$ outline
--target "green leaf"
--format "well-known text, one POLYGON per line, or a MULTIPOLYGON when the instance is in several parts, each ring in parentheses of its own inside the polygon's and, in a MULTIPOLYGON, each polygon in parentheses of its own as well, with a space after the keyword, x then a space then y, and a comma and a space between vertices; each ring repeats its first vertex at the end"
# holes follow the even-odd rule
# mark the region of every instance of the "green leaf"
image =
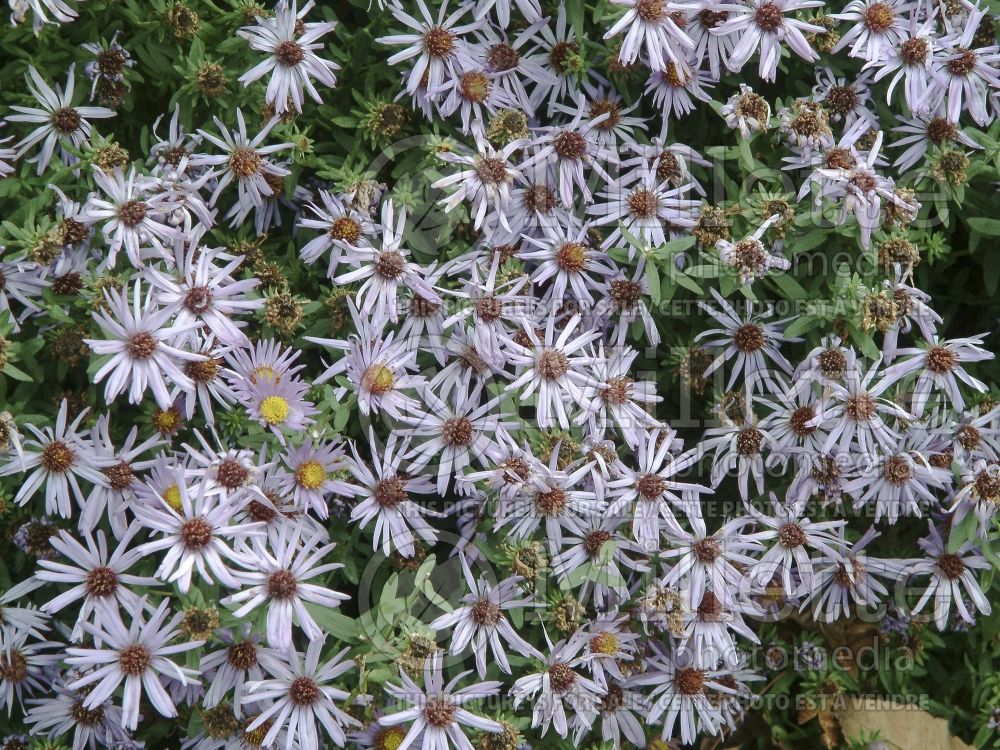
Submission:
POLYGON ((661 300, 660 280, 659 273, 654 263, 648 262, 645 268, 645 278, 649 286, 651 300, 655 304, 659 304, 661 300))
POLYGON ((967 219, 969 226, 976 231, 991 236, 1000 236, 1000 219, 996 219, 983 217, 973 217, 967 219))
POLYGON ((975 538, 978 527, 978 518, 975 513, 968 512, 957 525, 953 525, 948 539, 947 550, 950 553, 954 553, 964 544, 970 540, 975 538))

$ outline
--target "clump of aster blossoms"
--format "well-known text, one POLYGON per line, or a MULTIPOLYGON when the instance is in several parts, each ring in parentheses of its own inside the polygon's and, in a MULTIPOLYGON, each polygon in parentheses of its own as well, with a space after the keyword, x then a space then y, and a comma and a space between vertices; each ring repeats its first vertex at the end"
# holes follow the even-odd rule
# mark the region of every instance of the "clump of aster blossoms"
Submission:
MULTIPOLYGON (((730 746, 774 723, 772 735, 830 747, 830 719, 752 713, 768 693, 847 694, 880 685, 951 699, 938 677, 997 657, 991 606, 1000 491, 1000 417, 989 328, 997 286, 993 242, 1000 53, 986 5, 885 0, 613 1, 598 7, 555 0, 380 1, 369 15, 326 2, 167 2, 154 10, 93 0, 13 0, 1 46, 16 50, 0 100, 0 529, 13 546, 0 595, 0 747, 147 748, 450 748, 730 746), (922 659, 918 673, 860 663, 842 673, 825 651, 856 631, 922 659)), ((962 675, 978 686, 952 723, 985 743, 969 716, 993 716, 993 676, 962 675)))

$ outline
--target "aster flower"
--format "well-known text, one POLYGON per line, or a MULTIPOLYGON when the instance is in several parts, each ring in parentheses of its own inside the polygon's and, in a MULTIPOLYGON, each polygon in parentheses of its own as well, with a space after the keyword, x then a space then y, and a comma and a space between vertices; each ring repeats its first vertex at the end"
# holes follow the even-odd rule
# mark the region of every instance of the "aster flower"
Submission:
POLYGON ((716 488, 728 474, 735 473, 740 496, 746 502, 749 498, 751 489, 749 483, 750 478, 754 478, 756 494, 762 494, 764 490, 764 452, 773 449, 772 437, 761 428, 753 414, 747 414, 745 418, 734 420, 725 418, 722 425, 706 430, 699 447, 703 454, 712 454, 711 484, 716 488))
MULTIPOLYGON (((692 184, 671 187, 669 182, 661 177, 659 167, 663 162, 659 160, 644 160, 633 169, 598 194, 599 201, 587 207, 587 213, 597 217, 592 221, 595 226, 613 226, 601 247, 607 249, 621 244, 626 232, 653 247, 663 246, 669 239, 669 233, 694 227, 697 203, 687 197, 692 184)), ((636 249, 629 243, 628 251, 630 260, 636 249)))
POLYGON ((907 23, 916 10, 911 0, 850 0, 841 13, 832 14, 833 19, 852 22, 851 28, 844 34, 833 48, 832 53, 850 46, 849 55, 871 61, 883 59, 888 49, 905 39, 907 23))
POLYGON ((587 424, 590 437, 603 437, 613 423, 630 448, 634 447, 646 438, 648 430, 664 427, 648 410, 654 404, 662 400, 656 393, 655 385, 648 381, 637 381, 630 377, 638 352, 628 347, 615 347, 606 357, 602 341, 592 357, 592 381, 596 393, 590 397, 575 421, 579 424, 587 424))
POLYGON ((926 457, 915 451, 901 451, 869 458, 859 476, 845 483, 844 492, 856 497, 855 507, 860 508, 874 501, 876 524, 884 517, 891 526, 902 516, 922 516, 921 507, 934 508, 939 504, 933 490, 942 490, 951 484, 951 473, 947 470, 930 465, 926 457))
POLYGON ((756 533, 744 531, 751 519, 744 516, 730 519, 709 535, 698 505, 693 505, 686 513, 690 531, 683 529, 677 521, 667 522, 666 529, 670 547, 661 552, 661 556, 673 562, 663 581, 664 585, 681 589, 690 607, 699 607, 709 588, 725 606, 732 607, 737 605, 737 594, 743 587, 744 576, 742 570, 757 563, 756 557, 747 553, 756 553, 764 549, 756 533))
POLYGON ((506 674, 512 673, 504 644, 513 649, 519 656, 543 658, 542 654, 519 635, 504 612, 510 610, 541 605, 530 596, 524 596, 520 586, 523 580, 518 576, 509 577, 494 585, 473 575, 465 555, 460 552, 459 556, 468 593, 463 595, 460 606, 432 621, 428 626, 437 631, 454 627, 449 652, 453 655, 460 655, 471 646, 479 676, 484 679, 487 671, 486 659, 488 650, 492 651, 494 663, 506 674))
POLYGON ((865 67, 876 70, 872 81, 877 82, 890 76, 886 97, 890 103, 897 87, 902 80, 905 102, 912 113, 920 113, 927 105, 926 94, 932 82, 931 72, 937 50, 935 31, 936 18, 934 13, 923 19, 915 13, 910 16, 905 30, 890 48, 882 50, 881 54, 868 62, 865 67))
MULTIPOLYGON (((647 551, 618 534, 619 521, 616 517, 591 515, 569 526, 567 535, 560 534, 559 553, 553 543, 552 571, 564 585, 577 589, 575 595, 581 603, 587 602, 593 592, 593 605, 603 611, 629 598, 628 571, 648 572, 649 568, 639 560, 633 559, 632 555, 643 555, 647 551)), ((595 671, 595 679, 603 686, 607 681, 595 671)))
POLYGON ((644 62, 655 71, 666 71, 668 61, 681 65, 689 51, 695 47, 693 41, 675 21, 673 14, 684 7, 682 4, 658 0, 613 0, 613 5, 623 6, 628 10, 605 34, 604 39, 615 37, 627 29, 619 53, 619 61, 626 66, 631 65, 644 53, 644 62))
POLYGON ((326 496, 334 492, 349 494, 348 485, 337 477, 335 473, 344 466, 342 459, 344 454, 343 448, 339 444, 332 442, 322 442, 314 444, 308 442, 297 447, 289 449, 281 458, 288 471, 282 474, 282 490, 293 497, 296 505, 303 509, 313 511, 320 519, 327 519, 329 512, 326 496))
POLYGON ((601 336, 599 331, 579 331, 581 320, 580 315, 574 315, 557 334, 555 327, 556 316, 554 311, 548 318, 541 336, 526 321, 523 330, 528 340, 525 346, 509 338, 510 360, 521 372, 505 389, 509 392, 520 391, 520 400, 526 401, 535 395, 538 425, 544 429, 557 424, 564 429, 569 429, 572 414, 565 407, 582 404, 586 400, 588 379, 582 368, 593 362, 593 358, 582 353, 585 347, 601 336))
POLYGON ((744 383, 751 386, 761 383, 778 387, 771 376, 768 359, 786 373, 791 373, 792 367, 779 350, 780 343, 800 340, 785 336, 782 331, 783 320, 773 323, 762 322, 772 313, 766 307, 762 314, 754 315, 754 302, 747 300, 746 311, 742 316, 713 288, 712 294, 720 309, 698 302, 699 306, 724 328, 704 331, 695 337, 695 341, 705 341, 704 346, 710 349, 722 349, 702 377, 706 377, 735 355, 735 362, 726 388, 731 391, 742 373, 744 383))
POLYGON ((407 558, 415 554, 416 537, 432 547, 437 538, 436 531, 421 517, 425 515, 437 516, 438 514, 414 502, 410 493, 432 495, 436 487, 428 477, 406 475, 398 469, 402 459, 409 451, 409 440, 398 441, 395 434, 390 435, 385 445, 378 445, 373 430, 369 429, 369 443, 371 450, 371 467, 361 458, 355 444, 351 443, 352 457, 347 458, 346 465, 356 484, 349 484, 352 495, 362 498, 352 509, 350 519, 364 529, 375 519, 373 549, 381 549, 387 557, 394 551, 407 558))
POLYGON ((587 203, 593 201, 585 168, 592 171, 606 181, 611 179, 603 167, 603 163, 618 164, 618 157, 615 151, 602 145, 598 136, 597 126, 609 118, 611 114, 607 112, 590 118, 582 95, 577 101, 577 108, 571 120, 563 125, 537 128, 537 137, 528 144, 533 150, 521 168, 533 167, 551 170, 558 175, 559 196, 565 206, 570 207, 574 202, 574 193, 578 191, 587 203))
POLYGON ((31 726, 31 734, 43 734, 53 743, 72 734, 72 750, 92 749, 96 747, 128 742, 128 734, 122 727, 122 712, 110 699, 93 709, 84 709, 83 704, 86 697, 85 693, 71 690, 66 687, 66 679, 72 680, 74 676, 70 675, 66 678, 60 678, 51 686, 49 694, 45 698, 26 701, 30 707, 25 714, 24 721, 31 726))
POLYGON ((304 217, 299 219, 298 226, 303 228, 319 230, 323 232, 299 249, 299 255, 303 262, 312 266, 326 251, 330 253, 327 275, 333 277, 343 255, 345 246, 370 245, 370 240, 381 227, 373 223, 370 217, 350 205, 345 196, 338 196, 321 189, 318 193, 322 206, 311 201, 306 205, 315 218, 304 217))
POLYGON ((286 0, 280 0, 272 17, 258 17, 256 26, 244 26, 237 33, 248 41, 252 49, 265 53, 269 56, 238 79, 246 86, 270 73, 265 100, 280 115, 287 111, 289 100, 295 111, 302 112, 303 89, 319 104, 322 100, 311 79, 315 79, 329 87, 336 86, 335 71, 340 68, 336 63, 320 58, 316 52, 325 46, 319 39, 334 29, 336 22, 302 23, 303 33, 297 33, 300 17, 313 7, 314 2, 307 2, 299 12, 296 0, 292 0, 291 7, 286 0))
POLYGON ((72 586, 41 606, 41 611, 49 613, 59 612, 79 600, 77 618, 71 637, 78 642, 83 634, 83 624, 93 616, 103 617, 109 610, 101 605, 112 600, 126 611, 137 612, 141 599, 128 586, 153 586, 157 584, 156 579, 126 572, 141 560, 144 555, 137 549, 128 549, 142 527, 135 522, 127 527, 116 548, 109 556, 106 537, 101 529, 96 532, 96 539, 89 534, 84 535, 85 547, 64 530, 52 536, 48 542, 68 561, 39 560, 35 577, 40 581, 72 586))
MULTIPOLYGON (((318 385, 343 372, 355 391, 359 409, 363 415, 383 412, 397 419, 405 412, 417 408, 417 401, 403 392, 424 383, 423 376, 411 375, 408 371, 416 369, 417 350, 413 339, 397 339, 395 331, 383 336, 379 333, 381 327, 364 321, 350 300, 348 307, 356 323, 357 335, 348 340, 323 339, 306 336, 306 340, 335 349, 345 350, 346 354, 327 368, 323 374, 312 382, 318 385)), ((340 388, 336 392, 341 399, 348 389, 340 388)))
POLYGON ((183 350, 172 345, 174 337, 194 328, 198 323, 166 325, 172 316, 172 310, 158 307, 153 300, 153 289, 148 291, 143 302, 140 282, 136 281, 131 289, 132 299, 129 305, 129 290, 126 286, 120 291, 105 289, 104 294, 108 309, 95 312, 92 316, 108 339, 85 339, 85 343, 98 355, 112 355, 93 376, 95 384, 105 380, 105 398, 109 403, 127 388, 130 403, 139 403, 145 391, 150 388, 160 409, 169 408, 174 400, 168 389, 168 380, 186 392, 194 391, 194 383, 181 369, 181 362, 198 362, 207 359, 204 355, 183 350))
POLYGON ((161 682, 161 676, 174 678, 184 685, 197 681, 198 671, 177 665, 170 657, 199 647, 203 641, 191 640, 168 645, 179 633, 177 627, 184 613, 178 613, 167 623, 170 601, 165 599, 146 619, 143 605, 133 610, 130 624, 126 626, 115 608, 101 618, 101 626, 84 623, 84 629, 94 637, 95 648, 68 647, 65 661, 81 669, 93 667, 94 671, 85 672, 66 687, 73 691, 90 686, 82 705, 85 710, 93 710, 104 704, 124 681, 125 686, 122 707, 122 727, 129 730, 137 729, 143 688, 152 706, 161 715, 168 718, 177 716, 177 709, 161 682))
POLYGON ((943 340, 935 336, 928 342, 928 348, 907 348, 896 351, 896 355, 904 359, 886 368, 882 374, 883 382, 889 385, 906 378, 910 374, 919 372, 913 390, 911 412, 918 417, 922 415, 933 391, 943 391, 948 397, 953 408, 960 411, 966 407, 959 385, 959 381, 981 393, 987 392, 988 388, 985 383, 969 375, 961 365, 966 362, 974 363, 988 360, 994 357, 993 353, 981 348, 986 333, 971 337, 943 340))
POLYGON ((271 701, 270 705, 246 725, 249 732, 266 727, 262 745, 272 745, 286 726, 288 730, 283 743, 285 750, 295 747, 321 747, 317 721, 336 745, 343 747, 346 742, 344 727, 360 723, 336 705, 350 697, 348 692, 330 683, 356 666, 352 660, 343 660, 349 649, 343 650, 321 664, 321 656, 326 637, 311 642, 303 655, 290 646, 285 649, 284 658, 268 665, 271 678, 249 683, 244 703, 251 704, 262 701, 271 701))
POLYGON ((0 704, 5 704, 10 717, 16 699, 23 709, 25 702, 25 694, 33 694, 46 691, 49 687, 47 675, 63 658, 59 653, 44 653, 50 649, 57 648, 62 645, 54 642, 27 642, 28 632, 20 632, 7 639, 0 654, 0 704))
MULTIPOLYGON (((510 27, 503 21, 498 29, 488 25, 478 29, 480 57, 485 61, 485 72, 489 75, 493 86, 504 94, 503 100, 516 103, 527 115, 532 115, 547 91, 558 83, 558 78, 544 66, 545 57, 539 53, 539 31, 547 26, 547 19, 537 19, 511 39, 505 31, 510 27)), ((509 5, 510 0, 497 0, 497 10, 509 5)), ((514 0, 520 4, 533 5, 537 0, 514 0)), ((495 0, 485 0, 485 6, 490 4, 495 0)))
POLYGON ((45 512, 68 518, 72 515, 71 498, 75 499, 81 508, 85 508, 85 498, 78 480, 83 479, 95 484, 107 484, 107 479, 100 469, 112 462, 96 455, 90 442, 80 431, 80 426, 88 413, 85 408, 69 423, 67 400, 62 399, 54 425, 40 429, 30 424, 25 426, 34 437, 24 441, 22 454, 9 459, 0 469, 0 476, 9 476, 15 473, 30 473, 21 485, 13 499, 15 505, 25 505, 41 486, 45 485, 45 512))
POLYGON ((409 251, 402 246, 403 234, 406 221, 406 209, 401 209, 397 217, 394 212, 393 202, 390 198, 382 206, 382 235, 381 248, 348 247, 349 253, 347 262, 356 269, 333 279, 336 285, 364 281, 356 293, 359 314, 371 317, 374 324, 378 325, 386 320, 398 321, 397 293, 401 286, 407 286, 418 292, 426 299, 441 304, 441 297, 424 281, 422 268, 408 259, 409 251))
POLYGON ((98 418, 98 422, 90 432, 95 455, 112 461, 111 465, 105 466, 101 469, 108 481, 104 484, 95 484, 85 503, 78 526, 81 531, 91 532, 102 518, 108 518, 114 535, 120 538, 126 530, 126 504, 133 498, 138 480, 137 473, 145 470, 155 464, 153 460, 140 460, 141 455, 162 444, 162 439, 156 434, 137 444, 138 427, 133 427, 120 447, 115 446, 110 436, 110 417, 106 414, 98 418))
POLYGON ((745 5, 733 4, 718 5, 717 10, 729 13, 727 20, 712 29, 711 33, 723 36, 736 35, 738 39, 735 43, 727 64, 731 71, 739 72, 755 51, 760 51, 759 76, 766 81, 773 81, 782 52, 781 42, 786 42, 791 50, 808 62, 816 60, 818 56, 808 43, 804 33, 822 33, 822 27, 798 19, 790 14, 822 6, 822 0, 752 0, 745 5))
POLYGON ((241 211, 249 212, 253 207, 262 205, 265 198, 275 194, 267 178, 281 178, 290 174, 289 170, 280 167, 267 157, 291 147, 291 142, 261 146, 279 120, 276 116, 266 123, 259 133, 252 139, 248 137, 244 118, 241 110, 236 108, 237 130, 232 132, 218 117, 212 118, 220 132, 219 137, 202 130, 197 131, 201 137, 225 153, 218 155, 193 154, 187 162, 193 167, 209 167, 214 175, 219 173, 216 168, 226 165, 211 197, 211 204, 215 205, 224 190, 235 180, 238 191, 237 205, 241 211))
POLYGON ((399 673, 400 684, 386 683, 386 692, 400 703, 410 706, 378 718, 379 724, 387 727, 410 724, 409 728, 398 748, 405 750, 419 742, 421 750, 472 750, 472 745, 462 728, 467 727, 483 732, 498 733, 503 731, 503 724, 474 713, 464 706, 474 701, 482 701, 498 693, 501 683, 496 681, 486 681, 459 688, 459 684, 470 672, 463 672, 445 684, 442 669, 441 653, 437 651, 425 658, 423 666, 423 689, 401 669, 399 673))
POLYGON ((848 351, 846 359, 846 365, 843 383, 831 383, 830 388, 832 405, 823 412, 829 428, 829 434, 823 448, 825 453, 835 447, 847 454, 854 442, 864 455, 872 455, 878 447, 887 452, 892 452, 900 437, 888 423, 897 420, 913 420, 914 416, 892 402, 881 397, 890 384, 886 379, 875 382, 880 362, 875 362, 866 372, 862 370, 854 351, 848 351))
POLYGON ((264 680, 264 668, 272 675, 282 669, 280 653, 260 644, 258 636, 252 634, 250 623, 246 623, 235 631, 227 629, 218 632, 217 636, 222 642, 222 647, 203 656, 200 661, 200 672, 211 680, 203 701, 205 707, 211 709, 219 705, 232 693, 232 707, 235 715, 241 718, 244 703, 251 702, 248 698, 248 683, 264 680))
POLYGON ((311 642, 325 637, 323 631, 305 607, 306 603, 332 608, 351 597, 310 582, 313 578, 343 567, 340 563, 319 563, 334 549, 335 544, 327 542, 327 532, 320 530, 303 539, 303 529, 282 526, 268 544, 256 543, 252 554, 246 561, 255 569, 237 572, 237 576, 245 588, 221 601, 225 605, 239 605, 233 614, 237 619, 242 618, 262 605, 267 604, 266 631, 267 643, 274 648, 284 650, 292 647, 292 624, 297 624, 311 642))
POLYGON ((102 199, 95 194, 90 196, 81 214, 81 220, 88 224, 103 222, 102 230, 110 252, 101 265, 109 269, 114 267, 118 252, 124 248, 131 264, 136 267, 142 267, 147 259, 168 257, 163 243, 179 238, 178 231, 166 223, 166 214, 171 208, 168 194, 147 195, 148 179, 136 176, 135 167, 131 168, 126 176, 117 168, 110 175, 95 165, 93 175, 95 183, 107 197, 102 199))
POLYGON ((764 528, 755 535, 757 539, 764 542, 775 542, 751 569, 750 575, 759 584, 766 583, 779 576, 786 596, 796 597, 803 591, 810 591, 813 585, 813 570, 810 552, 817 551, 829 559, 840 561, 843 547, 842 538, 835 533, 847 524, 845 520, 837 520, 816 522, 804 516, 805 503, 780 503, 772 491, 771 496, 772 515, 766 515, 748 505, 750 513, 756 522, 764 528), (793 583, 793 571, 796 575, 793 583))
POLYGON ((915 614, 920 612, 933 599, 933 620, 939 630, 945 631, 953 604, 956 611, 956 617, 970 624, 975 622, 971 609, 966 602, 966 596, 978 611, 988 616, 993 608, 977 581, 976 571, 987 570, 992 566, 975 547, 975 540, 966 541, 953 552, 949 551, 939 532, 932 522, 928 522, 929 535, 917 541, 925 555, 924 559, 912 561, 903 569, 907 575, 931 576, 926 589, 912 609, 915 614))
POLYGON ((93 127, 88 120, 114 117, 114 111, 103 107, 74 107, 72 103, 74 90, 75 65, 69 65, 65 90, 57 84, 53 91, 33 66, 29 66, 27 78, 28 88, 40 107, 10 106, 16 112, 5 117, 8 121, 33 123, 38 126, 17 144, 17 159, 37 144, 42 143, 39 153, 28 163, 37 163, 37 175, 43 175, 58 145, 63 162, 70 165, 77 160, 65 149, 80 149, 90 136, 93 127))
POLYGON ((977 9, 970 12, 961 29, 938 39, 939 51, 932 64, 932 79, 929 94, 931 100, 945 96, 948 120, 958 123, 963 110, 967 110, 975 122, 981 126, 986 126, 990 120, 986 107, 989 92, 1000 87, 1000 75, 995 68, 1000 59, 1000 47, 995 45, 981 48, 973 47, 974 37, 988 11, 977 9))
POLYGON ((673 431, 651 430, 646 431, 635 448, 635 467, 627 465, 620 478, 608 482, 610 501, 605 514, 609 517, 624 521, 626 510, 631 518, 632 536, 647 553, 660 549, 660 532, 663 524, 673 522, 674 516, 670 508, 670 502, 682 509, 686 506, 688 499, 712 491, 700 484, 676 481, 675 476, 696 463, 700 454, 695 450, 679 455, 673 455, 677 442, 673 431))
POLYGON ((509 527, 511 536, 521 539, 531 538, 541 526, 548 546, 554 555, 563 547, 563 530, 584 534, 585 519, 592 518, 604 512, 606 504, 594 489, 583 485, 582 480, 591 472, 592 462, 576 465, 572 464, 564 470, 558 468, 562 445, 558 444, 553 448, 547 464, 538 463, 524 480, 524 487, 518 492, 501 498, 496 514, 495 530, 509 527))
POLYGON ((228 563, 247 564, 246 555, 233 549, 236 544, 263 535, 263 524, 255 523, 232 524, 235 508, 230 499, 211 492, 209 483, 203 479, 192 489, 182 480, 178 484, 180 508, 176 509, 164 500, 159 506, 135 505, 134 511, 139 522, 160 538, 144 543, 137 548, 138 553, 145 554, 166 550, 155 576, 169 583, 177 582, 179 592, 184 595, 189 591, 193 574, 196 570, 200 577, 211 584, 214 580, 233 589, 240 585, 228 563))
POLYGON ((394 65, 416 58, 406 78, 406 93, 413 95, 423 86, 430 92, 438 91, 448 76, 455 76, 455 67, 465 52, 468 43, 461 37, 484 26, 486 22, 482 19, 462 24, 458 23, 468 11, 469 7, 461 7, 449 15, 447 0, 443 1, 435 18, 423 0, 418 0, 419 18, 408 14, 401 5, 391 5, 389 10, 395 18, 412 32, 379 37, 376 41, 385 45, 405 47, 388 58, 388 65, 394 65))
POLYGON ((906 148, 892 165, 902 172, 909 169, 925 158, 928 150, 932 145, 940 146, 952 143, 959 143, 965 147, 978 149, 982 147, 961 130, 956 123, 951 122, 940 111, 932 117, 931 112, 921 113, 909 118, 898 117, 903 124, 891 130, 904 135, 889 146, 895 148, 906 148))
POLYGON ((670 62, 665 71, 653 71, 647 80, 645 94, 652 95, 653 104, 664 113, 664 133, 670 120, 684 117, 696 108, 695 100, 708 101, 712 98, 705 88, 710 88, 713 84, 708 71, 698 69, 690 64, 682 65, 670 62))
POLYGON ((476 134, 476 152, 467 154, 447 152, 438 157, 446 163, 460 165, 459 171, 435 181, 431 187, 441 188, 459 185, 458 189, 442 201, 447 213, 465 201, 470 203, 470 214, 473 219, 475 229, 479 230, 487 219, 488 212, 492 211, 490 223, 495 220, 507 231, 512 231, 506 215, 506 207, 510 200, 512 186, 515 179, 521 177, 520 171, 509 162, 513 154, 523 148, 522 140, 515 140, 498 150, 488 143, 483 135, 476 134))
POLYGON ((530 277, 533 283, 547 285, 545 299, 562 301, 570 291, 576 303, 593 302, 593 291, 597 289, 602 279, 615 271, 609 259, 604 252, 591 247, 588 236, 589 226, 585 224, 580 226, 545 227, 543 238, 524 237, 525 242, 534 248, 523 249, 517 254, 520 259, 536 261, 537 267, 530 277))
POLYGON ((252 299, 247 295, 261 283, 256 277, 235 281, 233 275, 244 261, 244 256, 237 256, 221 267, 216 264, 222 254, 219 248, 205 248, 197 246, 197 237, 185 237, 187 248, 183 255, 183 261, 172 276, 156 268, 149 268, 146 275, 154 290, 156 302, 175 316, 174 323, 188 332, 186 338, 192 341, 196 327, 206 328, 216 339, 225 345, 245 347, 250 341, 241 329, 247 323, 233 318, 264 307, 264 298, 252 299))
POLYGON ((408 425, 404 434, 409 437, 423 438, 407 456, 415 469, 426 467, 432 460, 437 463, 437 492, 443 495, 452 477, 460 477, 474 459, 484 466, 492 459, 494 448, 493 434, 501 427, 511 426, 504 421, 510 415, 497 411, 499 396, 481 403, 481 397, 484 387, 481 382, 469 387, 454 387, 443 400, 425 386, 420 395, 426 405, 425 409, 402 415, 402 421, 408 425))
POLYGON ((16 26, 24 22, 29 10, 32 12, 32 27, 36 37, 45 24, 59 24, 73 22, 77 17, 77 12, 68 4, 60 0, 11 0, 9 4, 12 10, 10 18, 12 25, 16 26), (49 15, 53 16, 51 21, 49 15))

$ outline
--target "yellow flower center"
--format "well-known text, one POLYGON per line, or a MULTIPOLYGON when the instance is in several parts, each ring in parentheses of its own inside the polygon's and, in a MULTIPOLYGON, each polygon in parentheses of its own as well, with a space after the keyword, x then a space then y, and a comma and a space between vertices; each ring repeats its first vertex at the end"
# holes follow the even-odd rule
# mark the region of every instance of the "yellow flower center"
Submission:
POLYGON ((288 400, 280 396, 268 396, 261 401, 260 410, 260 414, 267 423, 271 425, 276 425, 284 423, 290 412, 288 400))
POLYGON ((264 382, 276 383, 280 381, 280 377, 276 371, 271 367, 267 365, 261 365, 253 370, 253 382, 258 383, 263 381, 264 382))
POLYGON ((381 364, 372 364, 365 372, 362 379, 362 386, 377 395, 383 394, 390 390, 394 383, 394 374, 389 368, 381 364))
POLYGON ((613 633, 607 632, 603 632, 592 636, 590 643, 591 651, 595 653, 606 654, 612 654, 618 651, 618 639, 613 633))
POLYGON ((326 472, 321 463, 315 460, 307 460, 300 465, 296 472, 296 479, 299 485, 309 490, 315 490, 322 486, 326 478, 326 472))
POLYGON ((176 511, 180 511, 182 505, 180 488, 176 485, 172 485, 164 491, 162 496, 164 500, 170 507, 176 511))

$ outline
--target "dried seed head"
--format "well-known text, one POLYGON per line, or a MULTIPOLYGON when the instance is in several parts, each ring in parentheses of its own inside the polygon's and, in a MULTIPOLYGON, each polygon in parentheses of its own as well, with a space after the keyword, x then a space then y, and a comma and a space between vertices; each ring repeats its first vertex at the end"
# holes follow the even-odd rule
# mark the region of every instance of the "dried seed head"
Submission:
POLYGON ((682 695, 689 696, 702 695, 705 690, 705 678, 704 673, 697 669, 689 667, 676 670, 674 678, 674 685, 678 693, 682 695))
POLYGON ((903 455, 896 455, 888 458, 885 462, 883 468, 883 476, 886 481, 895 486, 901 486, 907 483, 910 479, 912 475, 912 470, 910 464, 903 455))
POLYGON ((501 617, 501 610, 499 605, 487 599, 479 599, 472 607, 470 611, 471 618, 476 624, 483 625, 492 626, 497 624, 501 617))
POLYGON ((257 665, 258 662, 256 645, 252 641, 244 640, 245 641, 235 642, 227 648, 227 660, 230 665, 239 670, 248 670, 257 665))
POLYGON ((808 424, 816 415, 814 406, 808 405, 804 405, 795 409, 790 416, 789 421, 791 432, 796 436, 801 438, 806 437, 815 431, 816 427, 808 424))
POLYGON ((660 475, 649 473, 641 476, 636 483, 636 488, 641 498, 648 501, 655 501, 661 498, 667 487, 667 482, 660 475))
POLYGON ((205 313, 211 308, 213 300, 213 296, 210 289, 206 286, 196 286, 189 289, 185 295, 182 303, 185 308, 192 313, 197 315, 201 315, 205 313))
POLYGON ((598 530, 592 532, 585 537, 584 542, 584 547, 590 556, 594 558, 599 557, 605 543, 611 539, 611 534, 603 530, 598 530))
POLYGON ((372 491, 374 499, 379 506, 385 508, 395 508, 401 503, 405 502, 409 498, 406 488, 407 480, 397 475, 396 476, 388 477, 378 481, 372 491))
POLYGON ((202 550, 211 543, 213 536, 213 527, 204 519, 199 517, 184 522, 181 526, 179 534, 181 540, 188 550, 197 552, 202 550))
POLYGON ((539 491, 535 497, 535 504, 537 509, 544 515, 550 517, 556 516, 562 513, 566 506, 567 502, 567 493, 562 488, 554 488, 547 491, 539 491))
POLYGON ((520 56, 517 50, 504 42, 499 42, 491 47, 487 55, 487 62, 496 72, 504 72, 516 68, 520 60, 520 56))
POLYGON ((959 579, 965 571, 965 565, 963 560, 958 554, 947 553, 940 556, 937 561, 937 567, 944 575, 948 579, 953 581, 959 579))
POLYGON ((245 485, 250 479, 250 470, 234 458, 225 458, 220 462, 216 472, 217 480, 219 484, 229 490, 234 490, 245 485))
POLYGON ((759 454, 763 442, 764 434, 755 428, 750 427, 740 431, 736 438, 736 449, 738 454, 742 456, 754 456, 759 454))
POLYGON ((805 534, 801 527, 796 523, 790 522, 782 525, 778 532, 778 539, 780 544, 785 547, 791 549, 803 546, 807 539, 805 534))
POLYGON ((868 421, 875 417, 877 410, 877 405, 875 400, 869 393, 861 393, 846 400, 845 412, 848 418, 854 421, 859 422, 868 421))
POLYGON ((936 374, 943 374, 949 372, 954 369, 958 362, 958 356, 950 350, 942 346, 937 346, 930 349, 925 356, 925 367, 932 372, 936 374))

